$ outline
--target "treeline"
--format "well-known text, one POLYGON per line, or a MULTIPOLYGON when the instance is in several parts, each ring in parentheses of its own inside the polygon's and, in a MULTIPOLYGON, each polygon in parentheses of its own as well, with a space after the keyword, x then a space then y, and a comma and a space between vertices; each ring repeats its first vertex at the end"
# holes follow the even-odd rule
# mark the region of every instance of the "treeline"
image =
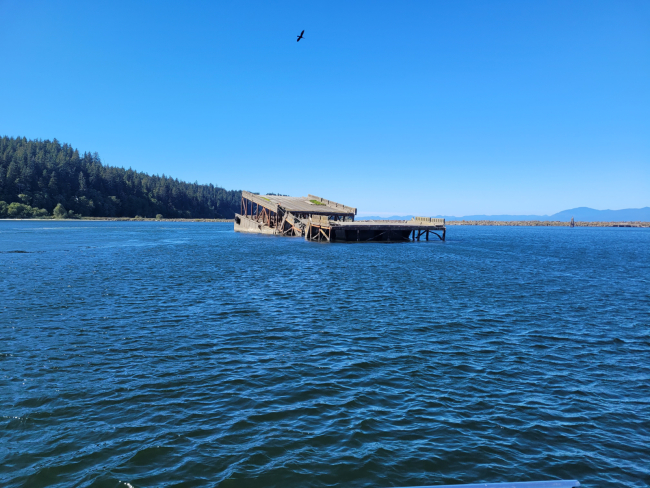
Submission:
POLYGON ((0 217, 21 218, 51 216, 61 217, 80 216, 109 217, 155 217, 160 214, 165 218, 232 218, 235 212, 239 211, 241 191, 230 191, 211 185, 184 182, 164 175, 160 176, 104 165, 96 152, 80 154, 68 144, 62 144, 55 140, 29 140, 25 138, 1 137, 0 142, 0 217))

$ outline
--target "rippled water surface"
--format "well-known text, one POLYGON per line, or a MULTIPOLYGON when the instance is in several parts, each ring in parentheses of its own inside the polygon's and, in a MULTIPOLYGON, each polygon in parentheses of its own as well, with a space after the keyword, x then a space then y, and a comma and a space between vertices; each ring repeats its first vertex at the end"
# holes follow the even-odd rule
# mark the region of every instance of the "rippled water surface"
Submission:
POLYGON ((447 242, 340 244, 317 244, 298 239, 235 234, 231 224, 127 222, 0 222, 0 486, 211 486, 280 487, 317 486, 393 486, 566 478, 580 480, 584 486, 647 486, 650 482, 650 229, 449 227, 447 242))

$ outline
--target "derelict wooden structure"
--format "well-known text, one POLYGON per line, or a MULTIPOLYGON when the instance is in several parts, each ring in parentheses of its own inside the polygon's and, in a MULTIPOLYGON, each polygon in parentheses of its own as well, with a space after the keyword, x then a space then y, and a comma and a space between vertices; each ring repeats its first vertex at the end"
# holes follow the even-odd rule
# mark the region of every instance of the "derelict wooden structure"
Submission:
POLYGON ((426 239, 433 235, 444 241, 446 237, 445 219, 415 216, 412 220, 372 221, 354 221, 358 209, 312 195, 305 197, 294 197, 271 195, 258 195, 242 190, 241 212, 235 215, 234 231, 287 236, 299 236, 311 241, 342 242, 404 241, 426 239))

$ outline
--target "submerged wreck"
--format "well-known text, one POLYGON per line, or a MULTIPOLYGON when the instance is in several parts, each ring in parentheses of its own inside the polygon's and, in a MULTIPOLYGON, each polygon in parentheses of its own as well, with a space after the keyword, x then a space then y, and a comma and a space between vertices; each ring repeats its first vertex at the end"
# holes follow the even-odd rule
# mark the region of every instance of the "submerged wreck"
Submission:
POLYGON ((354 221, 357 209, 312 195, 305 197, 295 197, 271 195, 260 195, 242 190, 241 212, 235 215, 234 224, 234 231, 262 234, 303 237, 307 240, 333 242, 372 242, 381 241, 400 242, 412 240, 420 240, 423 236, 427 241, 432 234, 444 242, 446 235, 445 220, 441 218, 415 217, 410 220, 402 220, 354 221))

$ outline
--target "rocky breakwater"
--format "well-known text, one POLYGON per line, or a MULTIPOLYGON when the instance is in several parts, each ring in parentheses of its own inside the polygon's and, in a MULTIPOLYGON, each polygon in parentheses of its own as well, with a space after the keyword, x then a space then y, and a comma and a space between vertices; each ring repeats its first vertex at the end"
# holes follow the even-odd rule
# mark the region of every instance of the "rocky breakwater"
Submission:
MULTIPOLYGON (((447 220, 445 225, 463 225, 486 226, 551 226, 570 227, 571 223, 562 221, 502 221, 480 220, 459 220, 455 221, 447 220)), ((639 227, 650 228, 650 222, 579 222, 577 221, 573 224, 577 227, 639 227)))

